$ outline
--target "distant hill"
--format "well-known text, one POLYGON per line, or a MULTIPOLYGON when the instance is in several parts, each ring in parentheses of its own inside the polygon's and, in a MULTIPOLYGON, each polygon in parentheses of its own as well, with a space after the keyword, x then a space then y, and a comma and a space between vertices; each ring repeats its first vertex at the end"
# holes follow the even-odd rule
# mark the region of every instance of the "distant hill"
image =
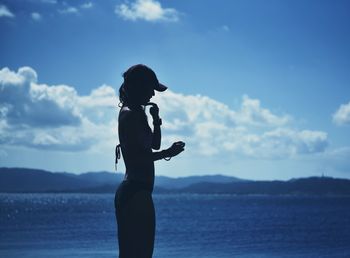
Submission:
POLYGON ((199 183, 201 182, 222 183, 229 183, 242 181, 248 181, 234 177, 219 175, 204 175, 202 176, 192 176, 184 177, 172 178, 164 176, 157 176, 155 182, 155 184, 169 189, 177 189, 187 187, 193 184, 199 183))
POLYGON ((100 172, 90 172, 77 175, 72 173, 62 172, 51 172, 43 170, 23 168, 0 168, 0 192, 78 192, 81 190, 88 191, 97 191, 98 188, 104 187, 106 192, 113 192, 122 179, 124 175, 120 173, 100 172))
POLYGON ((232 183, 199 183, 180 189, 181 192, 186 193, 215 194, 239 194, 237 195, 254 194, 279 195, 350 195, 350 180, 346 179, 337 179, 329 177, 310 177, 308 178, 293 179, 288 181, 240 181, 232 183))
POLYGON ((88 180, 79 177, 73 174, 65 173, 54 173, 43 170, 32 169, 22 168, 0 168, 0 192, 37 192, 56 191, 64 189, 69 190, 78 189, 84 187, 91 187, 95 185, 88 180))
MULTIPOLYGON (((120 173, 113 173, 104 171, 98 172, 88 172, 77 175, 72 173, 62 172, 52 172, 43 170, 23 168, 0 168, 0 192, 114 192, 119 183, 123 180, 124 174, 120 173)), ((218 175, 209 175, 207 176, 192 176, 188 177, 172 178, 164 176, 156 176, 155 183, 155 192, 168 192, 168 190, 184 188, 192 184, 204 182, 223 183, 239 181, 240 179, 233 177, 218 175)))
POLYGON ((94 183, 95 184, 110 184, 115 185, 119 184, 119 182, 123 180, 124 174, 120 173, 114 173, 103 171, 99 172, 88 172, 81 174, 77 175, 79 179, 81 179, 89 181, 94 183))
MULTIPOLYGON (((288 181, 253 181, 220 175, 207 175, 203 176, 194 176, 173 178, 162 176, 156 176, 154 193, 187 193, 210 194, 258 194, 279 195, 294 194, 317 195, 350 195, 350 180, 325 177, 313 177, 296 179, 292 179, 288 181)), ((0 168, 0 192, 75 192, 98 193, 113 193, 124 176, 122 173, 98 172, 89 172, 78 175, 64 172, 51 172, 43 170, 23 168, 0 168)))

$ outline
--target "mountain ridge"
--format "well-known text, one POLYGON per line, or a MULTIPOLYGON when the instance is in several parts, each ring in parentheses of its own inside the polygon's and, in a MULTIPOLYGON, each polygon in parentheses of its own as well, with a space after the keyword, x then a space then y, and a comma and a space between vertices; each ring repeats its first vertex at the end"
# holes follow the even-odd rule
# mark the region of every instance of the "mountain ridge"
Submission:
MULTIPOLYGON (((235 194, 239 195, 254 194, 281 195, 293 194, 320 195, 350 195, 350 180, 330 177, 318 177, 294 178, 285 181, 281 180, 264 180, 260 181, 254 180, 247 180, 235 177, 227 176, 218 174, 212 175, 193 176, 174 178, 163 176, 156 176, 154 193, 183 193, 212 194, 235 194)), ((43 193, 46 192, 58 193, 69 192, 75 193, 79 192, 84 193, 113 193, 125 176, 121 173, 113 173, 105 171, 97 172, 88 172, 80 174, 74 174, 66 172, 52 172, 40 169, 20 168, 12 168, 0 167, 0 192, 6 193, 31 192, 43 193)))

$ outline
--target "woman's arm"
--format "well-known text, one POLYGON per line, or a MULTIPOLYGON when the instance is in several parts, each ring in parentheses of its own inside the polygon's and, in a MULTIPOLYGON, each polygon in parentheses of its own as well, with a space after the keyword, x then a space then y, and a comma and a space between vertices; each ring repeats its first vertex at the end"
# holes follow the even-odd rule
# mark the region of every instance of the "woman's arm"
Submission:
POLYGON ((168 157, 165 150, 163 150, 161 151, 153 152, 152 155, 153 162, 154 161, 158 160, 168 157))
POLYGON ((153 119, 153 125, 154 125, 152 141, 152 149, 159 150, 161 145, 161 127, 160 129, 161 124, 161 120, 159 117, 157 120, 153 119))
POLYGON ((150 109, 150 113, 153 119, 153 126, 154 126, 152 138, 152 149, 159 150, 161 145, 161 129, 160 127, 162 123, 162 121, 159 116, 159 110, 158 106, 155 103, 151 103, 152 107, 150 109))
MULTIPOLYGON (((120 139, 123 135, 124 143, 122 146, 124 149, 128 157, 128 159, 131 158, 135 164, 141 164, 148 161, 154 161, 169 157, 172 157, 177 155, 184 150, 185 143, 181 142, 175 142, 170 148, 160 151, 152 152, 152 149, 145 144, 145 139, 143 139, 144 134, 142 132, 142 121, 140 124, 140 117, 135 113, 129 112, 131 111, 127 111, 122 114, 120 121, 121 131, 120 139)), ((159 138, 160 136, 160 125, 158 125, 159 133, 159 138)), ((160 139, 159 140, 159 146, 160 144, 160 139)))
POLYGON ((173 143, 171 147, 167 149, 157 152, 153 152, 152 155, 153 155, 152 157, 154 161, 157 160, 165 158, 170 158, 175 156, 184 151, 185 143, 180 141, 173 143))

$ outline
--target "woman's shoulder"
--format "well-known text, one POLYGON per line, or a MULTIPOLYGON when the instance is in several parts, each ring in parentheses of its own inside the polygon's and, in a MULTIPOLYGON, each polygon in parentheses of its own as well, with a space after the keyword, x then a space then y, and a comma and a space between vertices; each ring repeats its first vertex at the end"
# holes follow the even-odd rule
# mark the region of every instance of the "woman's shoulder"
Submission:
POLYGON ((120 111, 118 120, 120 124, 121 123, 138 123, 140 120, 140 112, 137 110, 130 109, 128 106, 124 106, 120 111))

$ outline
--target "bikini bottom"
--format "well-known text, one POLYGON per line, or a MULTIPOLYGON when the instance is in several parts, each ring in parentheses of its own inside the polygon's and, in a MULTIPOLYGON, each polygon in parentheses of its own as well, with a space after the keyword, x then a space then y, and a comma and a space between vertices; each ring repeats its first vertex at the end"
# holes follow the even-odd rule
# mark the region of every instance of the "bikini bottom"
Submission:
POLYGON ((120 184, 116 192, 114 201, 116 212, 119 210, 122 210, 125 206, 132 198, 137 192, 142 191, 147 191, 151 193, 152 193, 153 189, 153 186, 147 183, 139 181, 133 180, 125 180, 120 183, 120 184))

